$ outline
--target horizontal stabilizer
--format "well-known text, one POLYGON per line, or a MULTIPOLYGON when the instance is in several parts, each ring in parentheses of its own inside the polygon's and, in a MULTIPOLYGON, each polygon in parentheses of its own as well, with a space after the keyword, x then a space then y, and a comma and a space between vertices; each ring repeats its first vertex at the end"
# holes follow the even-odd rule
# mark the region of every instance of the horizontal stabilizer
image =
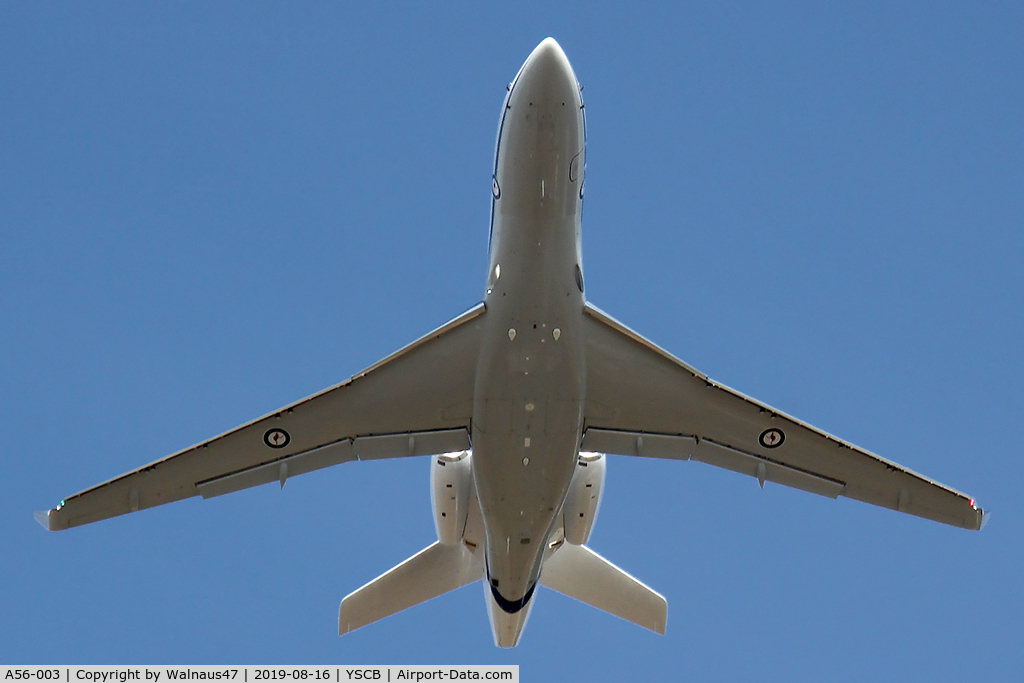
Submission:
POLYGON ((482 550, 474 554, 461 544, 453 546, 445 546, 437 542, 342 599, 339 611, 339 635, 343 635, 371 623, 480 579, 483 575, 482 550))
POLYGON ((585 546, 580 546, 564 543, 543 565, 540 583, 544 586, 643 627, 664 635, 667 617, 667 603, 665 598, 585 546))

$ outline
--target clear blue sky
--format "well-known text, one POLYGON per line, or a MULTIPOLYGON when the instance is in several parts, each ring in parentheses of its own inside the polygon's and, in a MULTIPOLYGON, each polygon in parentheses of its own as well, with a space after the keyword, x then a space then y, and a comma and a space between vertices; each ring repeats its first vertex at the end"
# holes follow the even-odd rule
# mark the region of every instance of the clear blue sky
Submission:
POLYGON ((1024 508, 1021 501, 1024 255, 1024 11, 1019 3, 855 3, 857 8, 673 3, 647 10, 550 3, 457 4, 47 3, 5 2, 0 8, 0 516, 0 663, 520 663, 523 680, 894 680, 1022 680, 1024 508), (833 501, 696 464, 613 458, 591 546, 668 597, 668 634, 662 638, 544 589, 518 649, 494 649, 479 583, 339 639, 335 634, 341 597, 433 541, 426 460, 350 464, 210 501, 195 499, 65 532, 45 533, 31 511, 339 382, 476 303, 483 293, 494 137, 505 87, 537 42, 550 34, 560 41, 586 90, 589 144, 583 251, 590 300, 715 379, 975 497, 995 515, 983 533, 967 532, 844 499, 833 501))

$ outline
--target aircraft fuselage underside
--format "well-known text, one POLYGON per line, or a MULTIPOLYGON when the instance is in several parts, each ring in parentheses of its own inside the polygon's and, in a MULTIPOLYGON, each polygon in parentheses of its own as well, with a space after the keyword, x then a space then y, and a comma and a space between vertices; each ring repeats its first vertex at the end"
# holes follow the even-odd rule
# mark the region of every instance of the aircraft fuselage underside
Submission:
POLYGON ((586 392, 582 326, 584 304, 580 255, 580 228, 585 147, 582 103, 577 81, 564 54, 553 41, 545 41, 529 57, 510 89, 505 102, 496 150, 489 271, 485 299, 487 309, 475 386, 472 422, 473 472, 486 532, 486 579, 491 598, 492 623, 499 645, 514 644, 529 612, 529 600, 539 577, 543 553, 568 490, 581 444, 582 408, 586 392))

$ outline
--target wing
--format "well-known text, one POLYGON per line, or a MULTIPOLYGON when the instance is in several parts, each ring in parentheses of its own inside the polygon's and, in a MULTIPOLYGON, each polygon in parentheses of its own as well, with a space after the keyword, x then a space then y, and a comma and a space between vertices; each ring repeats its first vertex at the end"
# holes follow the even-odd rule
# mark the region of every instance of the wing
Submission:
POLYGON ((584 318, 587 372, 587 403, 582 450, 628 455, 700 461, 757 477, 760 483, 772 481, 831 497, 840 495, 967 529, 981 529, 985 515, 972 498, 837 438, 715 382, 588 304, 584 318))
POLYGON ((37 519, 49 530, 60 530, 198 495, 206 498, 274 481, 284 482, 288 477, 355 459, 373 459, 452 452, 470 448, 469 430, 483 303, 343 383, 224 434, 69 497, 55 509, 37 514, 37 519))

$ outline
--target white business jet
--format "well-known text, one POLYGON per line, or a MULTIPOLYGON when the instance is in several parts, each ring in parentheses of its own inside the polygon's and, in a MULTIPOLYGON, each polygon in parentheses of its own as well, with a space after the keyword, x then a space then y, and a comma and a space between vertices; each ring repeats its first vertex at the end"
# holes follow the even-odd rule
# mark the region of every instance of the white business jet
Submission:
POLYGON ((70 497, 36 518, 49 530, 60 530, 194 496, 209 498, 346 462, 430 455, 432 501, 438 541, 342 600, 338 631, 343 634, 482 578, 495 644, 506 648, 518 644, 538 583, 662 634, 668 613, 665 598, 586 547, 601 500, 607 454, 699 461, 755 477, 830 497, 844 496, 966 529, 980 529, 986 517, 974 499, 848 443, 715 382, 585 301, 580 232, 586 155, 583 101, 573 70, 558 43, 549 37, 533 51, 508 89, 500 120, 494 164, 489 267, 483 303, 341 384, 222 435, 70 497))

